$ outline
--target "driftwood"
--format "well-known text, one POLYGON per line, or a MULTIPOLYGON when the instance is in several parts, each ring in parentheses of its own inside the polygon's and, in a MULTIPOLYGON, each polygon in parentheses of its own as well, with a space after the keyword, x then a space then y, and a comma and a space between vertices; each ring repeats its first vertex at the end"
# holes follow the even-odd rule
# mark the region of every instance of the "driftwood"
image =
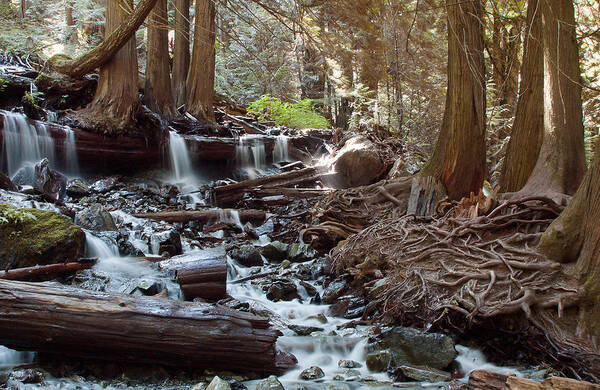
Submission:
POLYGON ((564 390, 600 390, 600 385, 590 383, 562 377, 551 377, 541 382, 529 379, 521 378, 514 376, 509 376, 497 373, 481 370, 477 370, 472 372, 469 378, 468 387, 469 390, 564 390))
POLYGON ((0 280, 0 344, 13 349, 42 352, 84 358, 147 364, 226 370, 234 369, 240 372, 279 373, 296 365, 296 359, 292 355, 276 351, 275 344, 280 332, 270 328, 269 319, 208 304, 181 302, 167 298, 149 297, 135 297, 85 290, 48 283, 30 283, 0 280))
POLYGON ((179 256, 167 260, 160 263, 160 268, 175 272, 178 281, 187 301, 199 298, 211 301, 217 301, 225 297, 226 293, 227 277, 227 265, 226 256, 222 255, 206 258, 194 254, 179 256))
POLYGON ((91 268, 97 261, 97 259, 93 258, 91 259, 81 259, 76 262, 54 264, 14 269, 10 270, 0 271, 0 279, 24 281, 35 281, 50 280, 62 276, 76 273, 78 271, 91 268))
MULTIPOLYGON (((134 214, 135 217, 140 218, 149 219, 157 221, 173 222, 184 222, 197 221, 207 223, 219 221, 224 215, 228 213, 228 210, 214 209, 209 210, 183 211, 167 211, 152 213, 146 213, 134 214)), ((245 222, 249 221, 258 222, 264 221, 266 217, 266 213, 261 210, 238 210, 240 221, 245 222)))

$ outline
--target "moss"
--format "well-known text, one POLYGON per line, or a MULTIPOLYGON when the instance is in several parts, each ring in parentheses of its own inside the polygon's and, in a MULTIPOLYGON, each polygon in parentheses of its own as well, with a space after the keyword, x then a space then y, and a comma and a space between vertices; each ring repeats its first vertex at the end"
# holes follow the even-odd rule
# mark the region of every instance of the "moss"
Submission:
MULTIPOLYGON (((84 255, 85 243, 85 233, 68 218, 54 212, 35 209, 18 209, 36 216, 34 220, 28 220, 18 223, 7 223, 0 225, 0 241, 2 245, 0 249, 0 267, 5 268, 9 262, 12 268, 25 267, 37 264, 49 264, 75 260, 84 255)), ((11 207, 7 205, 0 205, 0 212, 11 207)))
POLYGON ((576 207, 570 209, 571 213, 567 210, 546 229, 537 247, 537 251, 545 255, 551 260, 563 263, 577 261, 583 242, 584 236, 582 232, 581 226, 584 219, 584 214, 581 207, 576 207))

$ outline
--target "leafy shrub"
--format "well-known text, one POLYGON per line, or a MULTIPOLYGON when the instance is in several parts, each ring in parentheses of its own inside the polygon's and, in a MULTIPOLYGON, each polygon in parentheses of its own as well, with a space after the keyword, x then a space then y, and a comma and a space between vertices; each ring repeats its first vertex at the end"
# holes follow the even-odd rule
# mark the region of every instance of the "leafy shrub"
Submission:
POLYGON ((250 104, 248 108, 249 112, 258 116, 259 120, 271 120, 280 125, 292 128, 302 129, 305 128, 318 128, 322 129, 331 127, 327 119, 318 113, 313 107, 312 100, 308 99, 302 100, 297 103, 287 103, 283 102, 279 99, 267 94, 250 104))

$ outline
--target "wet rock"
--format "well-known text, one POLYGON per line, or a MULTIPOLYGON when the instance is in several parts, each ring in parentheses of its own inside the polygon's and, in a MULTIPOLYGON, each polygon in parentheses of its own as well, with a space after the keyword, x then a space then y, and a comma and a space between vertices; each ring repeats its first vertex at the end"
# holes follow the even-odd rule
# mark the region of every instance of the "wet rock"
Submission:
POLYGON ((324 324, 328 323, 328 319, 327 318, 324 314, 320 313, 319 314, 313 315, 308 317, 308 319, 314 319, 324 324))
POLYGON ((407 364, 419 366, 428 366, 433 368, 442 369, 446 368, 455 358, 457 354, 455 349, 453 340, 449 337, 445 335, 436 333, 426 333, 417 329, 402 327, 395 327, 384 331, 371 340, 372 341, 367 347, 367 351, 370 352, 389 349, 393 354, 394 363, 398 365, 407 364))
POLYGON ((280 262, 286 259, 288 250, 290 245, 277 241, 273 241, 261 247, 260 250, 261 253, 267 260, 275 262, 280 262))
POLYGON ((291 267, 291 263, 290 261, 286 259, 287 260, 282 261, 281 266, 280 264, 280 269, 284 270, 289 268, 291 267))
POLYGON ((229 256, 230 256, 239 263, 245 266, 249 267, 258 266, 262 266, 263 262, 262 258, 258 249, 251 245, 244 245, 229 252, 229 256))
POLYGON ((305 291, 309 294, 307 295, 313 296, 318 295, 318 290, 312 285, 304 281, 299 281, 299 284, 307 290, 305 291))
POLYGON ((113 231, 117 230, 116 226, 111 214, 105 210, 100 204, 93 204, 92 205, 77 213, 75 217, 75 223, 80 226, 86 229, 97 232, 104 231, 113 231))
POLYGON ((274 302, 283 301, 290 301, 294 299, 299 299, 300 297, 297 291, 297 287, 293 281, 286 279, 277 279, 270 284, 263 287, 264 291, 266 287, 266 297, 270 300, 274 302))
POLYGON ((300 336, 309 336, 314 332, 323 331, 324 329, 322 328, 309 326, 295 325, 290 325, 289 328, 290 329, 300 336))
POLYGON ((339 360, 338 363, 338 367, 343 368, 351 368, 349 369, 356 368, 360 368, 363 366, 360 363, 352 360, 339 360))
POLYGON ((301 264, 297 267, 296 273, 299 279, 306 280, 316 280, 323 275, 323 267, 321 263, 315 260, 315 261, 307 263, 301 264))
POLYGON ((8 191, 17 191, 17 188, 10 179, 9 177, 4 174, 0 172, 0 189, 8 191))
POLYGON ((35 182, 35 170, 33 165, 26 165, 21 168, 13 175, 12 180, 13 183, 18 186, 34 186, 35 182))
POLYGON ((236 376, 234 380, 233 378, 227 383, 229 383, 231 390, 247 390, 247 387, 242 383, 240 381, 248 380, 248 378, 240 377, 241 376, 236 376))
POLYGON ((16 370, 9 374, 9 381, 12 380, 20 382, 26 384, 35 384, 40 383, 44 380, 46 375, 43 371, 35 369, 24 369, 20 370, 16 370))
POLYGON ((207 385, 206 390, 232 390, 231 387, 228 382, 224 380, 217 376, 215 376, 208 386, 207 385))
POLYGON ((347 385, 342 383, 338 383, 340 384, 331 384, 327 386, 326 390, 351 390, 350 386, 347 385))
POLYGON ((115 187, 119 181, 119 177, 115 176, 110 177, 99 180, 92 184, 91 189, 95 192, 101 193, 105 193, 115 188, 115 187))
POLYGON ((318 254, 315 249, 312 248, 309 244, 299 243, 294 243, 289 246, 288 251, 288 259, 292 262, 300 263, 308 261, 318 256, 318 254))
POLYGON ((92 192, 91 191, 90 187, 86 185, 83 181, 79 179, 76 179, 71 181, 68 185, 66 190, 68 195, 72 197, 78 197, 76 198, 83 197, 88 195, 92 192))
POLYGON ((384 172, 386 167, 377 151, 378 149, 376 145, 365 137, 357 136, 349 139, 338 152, 335 157, 332 164, 334 169, 341 177, 344 187, 354 187, 366 185, 374 183, 384 172))
POLYGON ((57 171, 55 171, 50 168, 48 159, 45 158, 35 165, 35 177, 34 188, 41 193, 46 195, 54 199, 64 199, 66 192, 67 178, 57 171))
POLYGON ((447 372, 424 366, 403 365, 398 367, 393 371, 392 376, 394 376, 394 381, 407 381, 406 379, 422 382, 445 382, 450 381, 451 375, 447 372))
POLYGON ((270 376, 270 377, 264 380, 257 384, 256 389, 257 390, 284 390, 283 386, 276 376, 270 376))
POLYGON ((336 303, 332 304, 329 308, 329 314, 335 317, 343 317, 348 319, 352 319, 356 318, 361 317, 366 307, 365 302, 363 298, 358 298, 350 296, 346 296, 344 297, 339 297, 336 303))
POLYGON ((323 292, 322 297, 322 301, 329 304, 333 303, 343 294, 344 294, 348 286, 346 280, 342 279, 340 280, 336 280, 328 285, 326 289, 323 292))
POLYGON ((369 370, 375 372, 386 372, 389 368, 392 362, 393 356, 392 352, 389 350, 382 350, 380 351, 372 352, 367 354, 366 359, 366 364, 369 370))
POLYGON ((151 239, 151 245, 153 253, 158 255, 162 255, 163 253, 167 253, 170 257, 183 254, 183 252, 180 234, 176 230, 173 229, 169 230, 152 234, 151 239))
POLYGON ((300 379, 307 380, 313 380, 323 378, 325 375, 323 371, 320 367, 314 366, 311 367, 306 369, 302 371, 299 377, 300 379))
POLYGON ((135 289, 139 291, 146 296, 152 296, 158 294, 166 288, 163 283, 159 281, 144 278, 137 281, 135 289))
POLYGON ((0 269, 30 267, 38 264, 43 265, 65 262, 75 261, 84 256, 85 250, 85 233, 68 218, 57 213, 38 209, 15 209, 7 205, 0 205, 0 217, 4 218, 9 222, 0 224, 0 269))

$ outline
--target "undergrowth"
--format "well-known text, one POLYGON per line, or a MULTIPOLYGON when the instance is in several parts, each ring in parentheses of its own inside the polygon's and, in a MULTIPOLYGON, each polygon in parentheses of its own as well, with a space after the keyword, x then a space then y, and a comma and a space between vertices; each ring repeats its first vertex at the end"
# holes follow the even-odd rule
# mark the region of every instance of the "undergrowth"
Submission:
POLYGON ((308 99, 302 100, 297 103, 286 103, 277 98, 267 94, 252 103, 248 106, 248 111, 258 116, 259 120, 271 120, 280 125, 292 128, 302 129, 305 128, 318 128, 323 129, 331 127, 327 119, 317 112, 312 105, 312 100, 308 99))

